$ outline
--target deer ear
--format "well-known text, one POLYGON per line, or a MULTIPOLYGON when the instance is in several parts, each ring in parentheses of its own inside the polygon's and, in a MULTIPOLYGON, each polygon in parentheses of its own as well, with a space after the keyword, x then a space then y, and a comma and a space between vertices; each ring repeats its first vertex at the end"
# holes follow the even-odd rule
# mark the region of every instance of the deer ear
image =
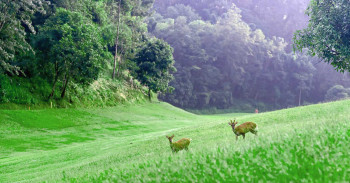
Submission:
POLYGON ((174 137, 174 133, 171 137, 172 139, 174 137))
POLYGON ((167 135, 166 138, 169 138, 167 135))

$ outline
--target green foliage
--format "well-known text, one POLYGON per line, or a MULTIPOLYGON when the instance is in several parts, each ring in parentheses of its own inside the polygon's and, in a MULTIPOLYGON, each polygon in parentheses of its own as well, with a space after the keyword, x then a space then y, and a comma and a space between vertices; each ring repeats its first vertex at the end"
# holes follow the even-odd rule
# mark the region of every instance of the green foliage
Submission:
POLYGON ((168 7, 165 15, 163 16, 166 18, 170 18, 175 19, 180 16, 186 17, 186 19, 190 22, 201 19, 190 6, 186 6, 182 4, 176 4, 176 5, 168 7))
POLYGON ((35 78, 31 78, 31 80, 28 80, 24 78, 16 77, 11 77, 4 75, 0 75, 0 82, 1 80, 0 89, 0 103, 10 103, 21 104, 36 105, 41 104, 44 99, 44 96, 40 94, 43 93, 47 93, 50 91, 50 87, 48 83, 44 80, 40 78, 36 77, 35 78))
POLYGON ((58 9, 56 13, 48 19, 40 29, 39 39, 38 42, 46 45, 40 45, 41 47, 45 46, 42 50, 43 56, 44 54, 47 59, 54 69, 50 72, 55 73, 54 87, 58 79, 64 76, 64 82, 65 82, 62 93, 62 99, 64 95, 67 87, 69 83, 69 79, 82 84, 87 84, 94 80, 96 80, 100 73, 102 67, 109 57, 110 60, 111 56, 106 49, 102 35, 98 27, 79 13, 73 12, 63 9, 58 9))
MULTIPOLYGON (((156 11, 163 15, 167 15, 173 12, 173 8, 183 6, 180 11, 190 12, 184 7, 190 7, 194 13, 199 15, 202 20, 209 21, 214 24, 229 11, 232 4, 237 5, 242 11, 242 19, 253 29, 260 29, 270 38, 276 36, 284 38, 288 43, 292 43, 293 34, 295 30, 303 28, 307 23, 308 19, 304 12, 306 10, 309 0, 276 0, 272 1, 268 0, 202 0, 198 1, 178 0, 167 1, 159 0, 155 0, 155 7, 156 11)), ((286 49, 290 50, 291 46, 287 46, 286 49)), ((188 13, 181 16, 188 16, 188 13)))
POLYGON ((95 106, 101 107, 114 106, 117 104, 133 104, 142 103, 146 101, 147 95, 143 94, 148 90, 145 87, 139 86, 134 82, 132 86, 130 86, 130 83, 126 83, 126 81, 118 81, 118 82, 107 79, 100 78, 87 86, 82 86, 78 84, 74 83, 71 84, 71 89, 67 93, 67 98, 70 100, 67 106, 84 107, 91 107, 95 106))
POLYGON ((1 16, 0 21, 0 56, 1 88, 5 95, 0 95, 2 107, 11 105, 24 104, 45 107, 51 100, 56 107, 81 106, 110 106, 119 103, 132 103, 144 100, 144 88, 134 79, 128 73, 127 69, 132 68, 130 64, 138 50, 144 43, 142 39, 146 32, 146 25, 143 21, 143 17, 147 15, 154 0, 136 1, 75 0, 50 0, 46 2, 39 0, 32 1, 21 0, 17 1, 0 1, 1 16), (117 21, 115 10, 117 3, 122 2, 120 44, 120 71, 118 79, 114 82, 104 79, 111 72, 112 48, 115 44, 115 27, 113 23, 117 21), (93 90, 92 83, 99 83, 105 90, 93 90), (12 75, 19 75, 20 79, 12 75))
POLYGON ((169 84, 175 88, 173 93, 160 98, 177 106, 192 110, 198 109, 216 111, 222 111, 229 108, 232 112, 233 107, 242 111, 252 111, 256 108, 263 110, 287 107, 299 104, 299 95, 301 99, 301 104, 305 101, 323 101, 324 93, 329 89, 315 90, 314 79, 316 72, 315 66, 311 63, 316 60, 302 54, 289 54, 284 51, 287 45, 284 39, 275 37, 270 39, 259 29, 252 29, 250 25, 243 21, 240 9, 234 5, 214 24, 200 20, 188 21, 187 17, 182 16, 167 18, 168 14, 161 15, 156 14, 148 21, 156 21, 156 25, 150 25, 149 28, 154 27, 153 34, 167 41, 174 49, 175 68, 179 71, 174 74, 175 80, 169 84), (319 98, 311 99, 318 91, 319 98))
POLYGON ((174 60, 172 54, 173 50, 167 43, 161 40, 157 39, 153 39, 148 42, 148 44, 143 47, 136 56, 135 61, 137 68, 135 72, 136 74, 136 78, 143 84, 149 87, 149 98, 151 101, 150 95, 150 91, 157 92, 161 92, 172 91, 172 87, 168 86, 168 84, 173 78, 172 73, 176 71, 174 64, 174 60))
POLYGON ((35 33, 34 27, 32 26, 31 17, 35 12, 39 12, 44 13, 43 6, 44 0, 2 0, 0 3, 0 73, 6 72, 15 75, 25 75, 17 65, 16 67, 15 55, 21 53, 25 53, 33 50, 26 40, 27 33, 35 33), (28 29, 28 31, 25 30, 28 29))
POLYGON ((350 94, 350 88, 345 88, 341 85, 336 85, 332 87, 327 91, 327 92, 325 96, 325 100, 328 101, 333 101, 338 100, 345 99, 349 98, 350 94))
MULTIPOLYGON (((147 88, 143 87, 136 81, 131 81, 132 84, 125 81, 113 81, 101 78, 88 85, 83 85, 72 82, 70 88, 67 92, 64 100, 54 100, 60 98, 60 96, 57 92, 52 98, 52 100, 47 101, 47 95, 42 95, 42 93, 46 94, 51 92, 52 86, 45 80, 38 77, 33 77, 29 80, 25 78, 17 77, 11 77, 3 75, 0 75, 1 84, 0 85, 0 109, 21 109, 31 107, 31 109, 51 108, 51 103, 53 108, 65 108, 88 107, 103 107, 114 106, 117 104, 131 104, 144 103, 148 97, 145 93, 147 92, 147 88)), ((56 87, 63 87, 61 83, 56 87)))
POLYGON ((307 28, 296 32, 294 39, 295 44, 294 45, 296 50, 302 51, 304 48, 308 48, 307 52, 312 56, 316 55, 332 65, 340 72, 350 71, 350 55, 349 51, 350 47, 350 35, 349 31, 350 17, 348 16, 350 12, 350 2, 342 0, 311 0, 307 13, 310 18, 310 20, 307 28))

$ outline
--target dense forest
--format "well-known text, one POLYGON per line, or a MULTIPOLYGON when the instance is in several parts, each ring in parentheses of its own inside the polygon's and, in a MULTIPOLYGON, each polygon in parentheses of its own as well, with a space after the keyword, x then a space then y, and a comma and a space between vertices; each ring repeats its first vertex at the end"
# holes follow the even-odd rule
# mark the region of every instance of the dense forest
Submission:
POLYGON ((324 63, 316 57, 309 56, 305 53, 293 52, 293 33, 307 26, 308 16, 304 13, 310 1, 306 0, 287 1, 283 0, 272 1, 264 0, 222 0, 212 1, 208 0, 194 1, 179 0, 167 1, 156 0, 154 6, 155 13, 148 20, 148 30, 157 37, 166 40, 174 49, 175 65, 178 71, 175 75, 175 79, 171 84, 175 89, 174 93, 163 95, 161 98, 177 106, 190 109, 216 109, 239 108, 243 110, 252 110, 256 108, 264 110, 289 107, 348 97, 349 93, 347 89, 350 85, 348 74, 337 73, 334 68, 324 63))
POLYGON ((64 107, 70 105, 114 105, 121 102, 136 101, 151 97, 152 92, 171 90, 167 83, 173 78, 171 72, 175 71, 171 47, 165 42, 147 34, 147 25, 143 19, 150 15, 150 9, 153 4, 153 0, 52 0, 48 1, 42 0, 1 0, 0 5, 0 91, 0 103, 26 104, 31 105, 47 104, 51 102, 58 106, 64 107))
POLYGON ((126 101, 150 100, 154 94, 159 94, 159 98, 172 104, 187 109, 233 109, 251 111, 256 108, 263 110, 268 110, 346 98, 350 95, 350 78, 347 73, 337 73, 333 68, 318 58, 309 56, 308 52, 300 52, 304 48, 293 49, 293 36, 296 31, 306 27, 309 19, 305 12, 310 0, 213 0, 198 0, 194 1, 180 0, 17 0, 1 0, 0 8, 0 103, 4 104, 47 105, 51 102, 60 107, 71 105, 96 105, 100 106, 111 105, 126 101))

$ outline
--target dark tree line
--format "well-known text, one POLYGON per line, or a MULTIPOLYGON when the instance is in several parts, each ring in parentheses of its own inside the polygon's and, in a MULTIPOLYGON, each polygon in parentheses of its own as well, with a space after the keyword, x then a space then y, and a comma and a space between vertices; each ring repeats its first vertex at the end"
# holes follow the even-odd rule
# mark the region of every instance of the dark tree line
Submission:
POLYGON ((290 51, 292 34, 296 29, 301 28, 307 22, 307 18, 303 13, 309 1, 279 1, 273 2, 261 0, 253 1, 237 1, 237 6, 230 1, 155 1, 155 8, 157 13, 148 19, 148 28, 154 35, 167 41, 174 49, 175 66, 178 71, 175 75, 175 79, 171 84, 175 89, 172 94, 162 95, 162 99, 180 107, 192 109, 219 108, 217 109, 236 108, 251 110, 254 108, 269 109, 281 108, 319 102, 324 101, 327 91, 337 83, 349 87, 349 76, 337 73, 330 67, 320 62, 320 60, 301 53, 294 53, 290 51))

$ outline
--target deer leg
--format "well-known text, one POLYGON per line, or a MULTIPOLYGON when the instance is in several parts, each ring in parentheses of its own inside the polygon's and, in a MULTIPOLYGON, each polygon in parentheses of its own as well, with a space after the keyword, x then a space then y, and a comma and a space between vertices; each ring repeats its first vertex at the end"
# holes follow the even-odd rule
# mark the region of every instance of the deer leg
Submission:
POLYGON ((236 134, 236 142, 238 140, 238 136, 236 134))
POLYGON ((243 138, 244 140, 245 138, 245 134, 242 134, 243 138))

